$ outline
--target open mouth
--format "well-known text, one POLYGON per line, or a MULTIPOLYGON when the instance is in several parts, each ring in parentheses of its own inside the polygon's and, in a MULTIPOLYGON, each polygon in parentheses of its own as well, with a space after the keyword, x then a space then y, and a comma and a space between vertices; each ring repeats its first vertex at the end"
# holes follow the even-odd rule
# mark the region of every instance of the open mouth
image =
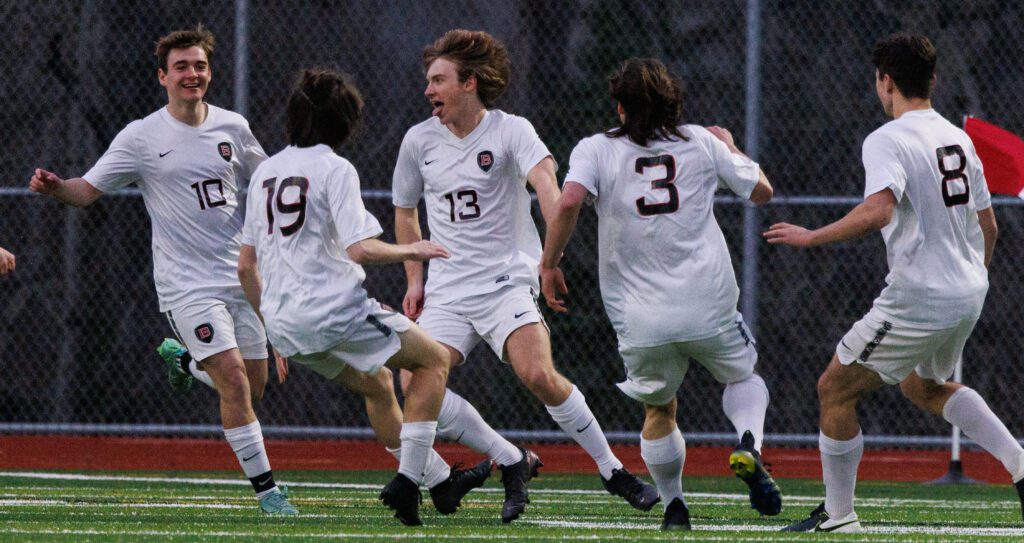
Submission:
POLYGON ((440 101, 431 101, 431 105, 433 106, 432 115, 435 116, 439 116, 442 109, 444 105, 444 103, 440 101))

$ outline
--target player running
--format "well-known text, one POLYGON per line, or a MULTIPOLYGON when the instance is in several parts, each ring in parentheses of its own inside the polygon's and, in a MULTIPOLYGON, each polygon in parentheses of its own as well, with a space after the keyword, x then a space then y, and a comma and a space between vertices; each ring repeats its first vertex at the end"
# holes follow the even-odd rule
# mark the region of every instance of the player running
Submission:
POLYGON ((549 223, 541 265, 542 291, 549 306, 557 312, 568 313, 567 301, 558 297, 569 292, 559 264, 584 202, 594 200, 599 221, 599 262, 601 295, 617 336, 626 371, 626 381, 618 385, 623 392, 644 404, 646 416, 641 436, 641 454, 664 502, 663 530, 690 530, 689 513, 682 489, 681 477, 685 458, 685 441, 676 424, 677 393, 692 357, 724 385, 723 408, 741 440, 729 460, 733 471, 749 485, 751 506, 767 516, 780 513, 781 493, 759 459, 769 394, 763 380, 754 370, 757 359, 754 341, 736 308, 739 292, 726 243, 712 210, 715 190, 721 185, 759 205, 771 200, 773 189, 758 165, 740 152, 727 129, 682 124, 681 85, 659 60, 631 58, 608 80, 622 125, 582 140, 574 149, 561 195, 549 223))
MULTIPOLYGON (((421 262, 405 262, 408 289, 402 305, 406 313, 446 347, 452 367, 460 363, 481 340, 510 365, 523 384, 544 403, 550 415, 596 462, 606 489, 642 510, 649 510, 658 501, 657 490, 627 471, 611 450, 582 393, 553 367, 548 330, 536 304, 537 264, 541 252, 538 234, 530 212, 531 201, 525 185, 529 183, 536 192, 544 218, 551 218, 558 193, 554 160, 528 120, 492 108, 507 87, 510 71, 506 48, 489 33, 454 29, 424 49, 423 58, 427 79, 425 94, 433 109, 431 118, 409 129, 402 143, 393 178, 393 202, 396 207, 396 239, 403 244, 421 240, 417 204, 424 198, 431 238, 451 250, 451 259, 433 261, 425 289, 421 262)), ((505 496, 501 520, 511 522, 523 512, 528 501, 526 484, 541 464, 532 452, 520 450, 493 431, 470 404, 449 389, 438 421, 440 434, 488 455, 502 468, 505 496)))
POLYGON ((981 164, 969 137, 933 110, 930 99, 935 81, 936 50, 926 36, 898 33, 877 41, 871 57, 876 68, 875 87, 886 115, 894 119, 873 132, 864 140, 865 200, 839 221, 815 230, 784 223, 774 224, 764 235, 769 243, 808 247, 854 239, 880 230, 886 245, 890 270, 883 290, 869 311, 841 340, 817 387, 821 411, 819 441, 826 500, 804 520, 788 526, 785 531, 862 532, 853 504, 857 472, 864 445, 856 410, 860 397, 883 386, 899 384, 902 393, 922 410, 942 416, 1001 461, 1012 477, 1024 505, 1024 450, 976 391, 949 380, 979 316, 989 287, 987 269, 996 243, 997 227, 981 164))
POLYGON ((418 512, 420 482, 426 482, 441 513, 454 513, 463 494, 482 483, 490 473, 490 460, 467 472, 451 472, 432 448, 448 371, 446 350, 405 317, 379 305, 361 286, 365 276, 362 265, 449 257, 447 250, 430 240, 396 246, 375 239, 383 232, 377 220, 363 207, 358 176, 353 166, 334 152, 360 125, 362 100, 357 90, 335 71, 305 70, 296 85, 288 103, 286 129, 290 146, 264 162, 253 176, 258 185, 248 194, 247 211, 238 266, 240 279, 250 301, 265 320, 273 345, 281 354, 366 397, 368 414, 379 437, 399 459, 399 472, 379 495, 404 525, 422 525, 418 512), (385 367, 407 369, 411 374, 403 417, 394 395, 390 372, 385 367))
MULTIPOLYGON (((245 191, 251 172, 267 157, 242 116, 203 102, 212 74, 213 34, 199 26, 192 30, 178 30, 160 38, 157 44, 158 80, 167 91, 168 105, 122 129, 96 164, 80 178, 62 179, 50 171, 37 169, 29 184, 30 189, 76 207, 88 206, 103 194, 137 182, 151 220, 154 276, 160 306, 173 330, 199 363, 193 372, 218 392, 225 436, 256 493, 262 512, 274 515, 294 515, 298 513, 275 483, 265 448, 261 428, 252 407, 252 397, 260 398, 267 379, 267 354, 265 329, 247 302, 236 275, 243 211, 237 196, 245 191)), ((171 366, 172 384, 184 389, 191 382, 184 369, 171 366)), ((161 346, 161 354, 170 359, 185 349, 172 340, 161 346)))

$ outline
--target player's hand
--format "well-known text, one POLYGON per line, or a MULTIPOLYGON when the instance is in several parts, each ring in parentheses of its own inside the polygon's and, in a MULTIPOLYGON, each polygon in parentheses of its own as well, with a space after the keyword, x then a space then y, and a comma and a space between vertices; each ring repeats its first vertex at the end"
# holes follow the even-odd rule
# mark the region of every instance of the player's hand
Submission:
POLYGON ((2 248, 0 248, 0 277, 15 270, 16 260, 14 255, 2 248))
POLYGON ((46 195, 52 195, 62 187, 63 180, 55 174, 46 170, 37 168, 29 183, 29 189, 34 192, 46 195))
POLYGON ((287 379, 289 371, 289 362, 288 358, 282 356, 276 348, 272 348, 277 372, 278 383, 283 384, 287 379))
POLYGON ((705 127, 711 134, 724 143, 732 150, 736 148, 733 137, 730 131, 725 128, 716 126, 705 127))
POLYGON ((763 237, 771 244, 782 244, 797 247, 811 247, 813 244, 813 233, 809 230, 803 227, 786 223, 778 223, 771 226, 768 231, 763 233, 763 237))
POLYGON ((410 260, 420 261, 424 261, 436 258, 449 258, 451 255, 447 249, 440 245, 430 240, 421 240, 410 244, 414 252, 414 256, 410 260))
POLYGON ((557 267, 548 269, 541 268, 540 272, 541 276, 541 290, 547 304, 551 309, 558 313, 568 313, 568 309, 565 301, 562 297, 568 293, 568 290, 562 270, 557 267))
POLYGON ((418 285, 410 285, 403 300, 402 308, 405 315, 411 320, 415 320, 422 314, 424 299, 424 290, 422 284, 418 285))

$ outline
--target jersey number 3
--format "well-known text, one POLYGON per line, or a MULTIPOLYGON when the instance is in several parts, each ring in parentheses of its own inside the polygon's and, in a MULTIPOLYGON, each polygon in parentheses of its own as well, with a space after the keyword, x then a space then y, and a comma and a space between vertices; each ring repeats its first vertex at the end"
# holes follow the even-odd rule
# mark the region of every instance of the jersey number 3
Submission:
POLYGON ((970 199, 970 188, 968 179, 964 172, 967 162, 965 153, 960 145, 954 145, 936 149, 939 170, 942 176, 941 194, 946 207, 952 207, 967 204, 970 199), (964 192, 956 194, 950 194, 949 182, 961 180, 964 186, 964 192), (957 157, 957 167, 953 169, 947 169, 946 157, 957 157))
POLYGON ((306 212, 307 193, 309 186, 309 179, 302 177, 289 177, 282 180, 279 187, 276 187, 277 178, 271 178, 264 181, 261 186, 267 190, 266 210, 268 222, 267 234, 272 236, 274 227, 274 212, 275 206, 278 214, 298 214, 294 221, 287 225, 280 226, 280 230, 283 236, 290 236, 296 233, 304 224, 306 212), (283 200, 285 192, 288 187, 298 187, 298 197, 295 201, 287 203, 283 200), (275 198, 275 187, 277 189, 275 198))
POLYGON ((668 202, 649 204, 644 197, 636 199, 636 206, 640 216, 648 216, 671 213, 678 210, 680 202, 677 188, 674 184, 676 173, 675 161, 673 155, 662 155, 654 157, 642 157, 637 159, 635 163, 635 172, 642 175, 645 169, 661 166, 665 167, 665 177, 651 181, 651 188, 668 190, 669 197, 668 202))

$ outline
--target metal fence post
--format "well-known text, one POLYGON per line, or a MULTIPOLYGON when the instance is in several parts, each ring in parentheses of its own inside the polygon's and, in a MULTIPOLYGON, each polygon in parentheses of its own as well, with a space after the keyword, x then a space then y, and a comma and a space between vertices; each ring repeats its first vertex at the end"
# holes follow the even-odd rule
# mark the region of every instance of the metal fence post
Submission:
MULTIPOLYGON (((747 0, 747 37, 745 83, 746 92, 745 117, 745 133, 744 150, 751 159, 757 160, 760 125, 760 33, 761 13, 759 0, 747 0)), ((759 281, 758 250, 760 241, 759 212, 755 205, 748 201, 744 203, 743 218, 743 251, 741 289, 741 311, 752 334, 756 337, 758 330, 758 285, 759 281)))
POLYGON ((244 117, 248 117, 248 81, 249 77, 248 70, 249 51, 248 46, 248 19, 249 13, 247 0, 235 0, 235 52, 234 57, 235 61, 234 80, 234 111, 244 117))

